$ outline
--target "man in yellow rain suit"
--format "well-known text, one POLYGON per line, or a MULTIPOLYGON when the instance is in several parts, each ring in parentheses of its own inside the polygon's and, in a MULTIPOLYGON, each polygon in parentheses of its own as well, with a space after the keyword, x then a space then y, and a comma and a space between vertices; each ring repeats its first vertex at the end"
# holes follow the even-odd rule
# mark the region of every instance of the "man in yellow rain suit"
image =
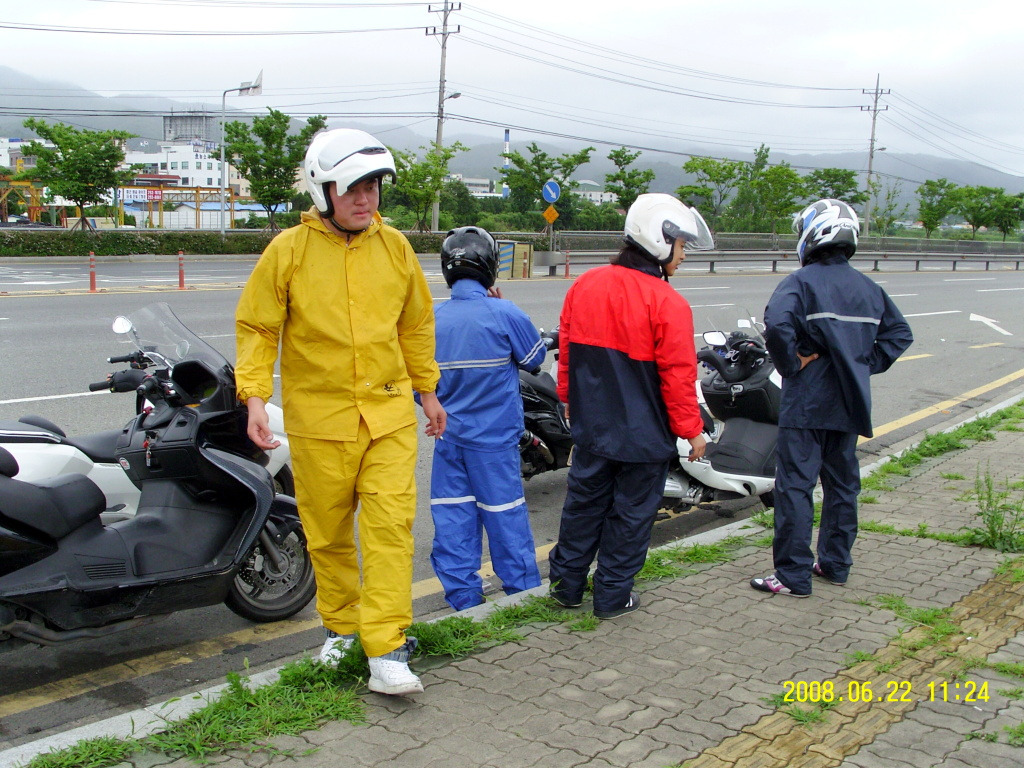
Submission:
POLYGON ((238 398, 249 408, 248 436, 265 451, 276 446, 264 405, 273 392, 273 372, 279 345, 283 406, 301 518, 317 580, 317 607, 328 635, 319 658, 326 663, 336 662, 358 635, 370 662, 370 690, 397 696, 422 691, 421 681, 407 666, 417 641, 403 632, 412 623, 412 526, 415 513, 416 415, 412 391, 419 391, 430 437, 440 438, 447 418, 434 392, 440 377, 435 356, 433 301, 416 256, 403 234, 383 224, 378 209, 383 176, 395 177, 394 158, 384 145, 364 131, 340 129, 318 133, 309 146, 302 172, 316 208, 302 214, 301 223, 279 234, 264 251, 244 288, 236 312, 238 398), (360 574, 354 522, 357 504, 362 570, 360 574))

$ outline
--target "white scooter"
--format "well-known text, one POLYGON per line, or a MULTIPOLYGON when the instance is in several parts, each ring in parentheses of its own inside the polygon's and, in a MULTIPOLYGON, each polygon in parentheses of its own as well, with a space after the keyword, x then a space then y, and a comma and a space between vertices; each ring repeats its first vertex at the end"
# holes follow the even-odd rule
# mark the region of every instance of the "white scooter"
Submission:
POLYGON ((711 321, 716 330, 703 333, 703 340, 708 346, 698 351, 697 358, 712 372, 698 382, 698 394, 706 427, 704 436, 708 443, 704 458, 693 462, 687 461, 691 445, 685 440, 677 441, 678 456, 671 464, 664 494, 664 506, 679 509, 704 502, 758 496, 766 507, 774 507, 775 466, 782 379, 772 363, 756 321, 748 314, 738 317, 726 319, 720 316, 711 321))
MULTIPOLYGON (((135 517, 141 490, 132 482, 115 456, 115 450, 123 429, 116 429, 80 436, 69 437, 59 426, 42 416, 26 415, 15 421, 0 421, 0 445, 14 456, 20 468, 18 481, 34 483, 63 474, 79 474, 87 476, 102 490, 106 500, 106 507, 101 516, 104 525, 135 517)), ((170 365, 154 348, 119 357, 108 358, 109 363, 129 363, 131 368, 111 374, 107 379, 90 385, 90 391, 136 392, 136 414, 152 407, 139 390, 146 377, 166 378, 170 365)), ((283 412, 278 406, 268 402, 267 409, 271 429, 282 445, 268 453, 269 460, 266 467, 274 479, 277 492, 294 497, 294 481, 289 463, 290 455, 287 436, 284 431, 283 412)))

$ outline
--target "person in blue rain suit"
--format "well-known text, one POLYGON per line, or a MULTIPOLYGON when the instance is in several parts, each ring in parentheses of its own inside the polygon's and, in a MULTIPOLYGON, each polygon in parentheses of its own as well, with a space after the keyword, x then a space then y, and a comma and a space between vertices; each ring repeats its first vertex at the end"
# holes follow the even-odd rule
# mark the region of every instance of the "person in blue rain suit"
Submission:
POLYGON ((498 247, 489 232, 475 226, 450 230, 441 248, 442 273, 451 290, 451 299, 435 307, 436 358, 442 375, 436 394, 449 416, 443 440, 435 442, 431 478, 431 511, 435 528, 431 561, 445 592, 445 599, 454 610, 463 610, 484 602, 481 576, 482 530, 486 530, 492 565, 508 595, 541 585, 522 482, 518 444, 524 430, 524 416, 517 369, 534 370, 544 361, 546 349, 532 320, 512 302, 504 299, 494 285, 498 268, 498 247))
POLYGON ((766 345, 783 379, 777 450, 773 552, 775 573, 749 582, 755 590, 798 597, 812 594, 812 574, 839 586, 846 583, 852 564, 851 552, 857 532, 857 498, 861 483, 856 452, 858 436, 872 437, 870 376, 887 370, 914 341, 909 325, 882 287, 848 264, 857 247, 859 219, 848 203, 826 198, 807 206, 794 220, 801 268, 781 280, 764 311, 766 345), (820 477, 823 495, 816 559, 811 549, 814 510, 813 491, 820 477))

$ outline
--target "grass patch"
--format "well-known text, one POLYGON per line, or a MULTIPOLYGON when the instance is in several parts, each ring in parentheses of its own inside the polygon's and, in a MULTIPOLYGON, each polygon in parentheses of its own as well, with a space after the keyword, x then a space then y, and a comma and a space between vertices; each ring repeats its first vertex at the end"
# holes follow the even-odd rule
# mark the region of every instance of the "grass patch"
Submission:
POLYGON ((1007 726, 1003 728, 1008 733, 1008 740, 1009 744, 1019 747, 1024 747, 1024 723, 1021 723, 1014 726, 1007 726))
POLYGON ((898 595, 879 595, 874 601, 877 606, 892 612, 899 618, 913 626, 926 628, 925 638, 917 643, 907 645, 909 649, 918 650, 922 647, 939 643, 951 636, 961 632, 960 627, 948 618, 952 609, 948 607, 944 608, 915 608, 908 605, 903 597, 898 595))
POLYGON ((878 503, 877 497, 873 495, 861 495, 858 500, 860 504, 874 504, 878 503))
POLYGON ((727 562, 732 559, 733 551, 747 541, 741 537, 730 537, 713 544, 696 544, 685 546, 664 548, 649 553, 641 570, 637 576, 638 581, 650 581, 674 578, 694 572, 692 568, 685 567, 694 564, 713 564, 727 562))
POLYGON ((1017 497, 1009 487, 1008 481, 1001 490, 996 487, 991 475, 987 472, 982 477, 980 470, 975 482, 975 495, 978 506, 977 517, 982 525, 978 527, 965 529, 967 543, 995 549, 1002 552, 1024 552, 1024 497, 1017 497))
POLYGON ((963 474, 951 472, 941 473, 940 474, 941 477, 947 480, 965 480, 966 478, 963 474))
POLYGON ((996 568, 995 573, 998 575, 1008 574, 1012 583, 1017 583, 1024 582, 1024 557, 1017 557, 1005 561, 996 568))
POLYGON ((856 651, 845 655, 846 667, 849 668, 866 661, 874 661, 874 654, 863 651, 856 651))
POLYGON ((216 699, 182 720, 168 723, 164 731, 136 739, 99 738, 81 742, 66 749, 34 757, 26 768, 102 768, 125 762, 138 753, 162 753, 205 762, 213 755, 236 749, 255 751, 273 751, 266 743, 268 739, 281 735, 292 735, 317 728, 329 720, 344 720, 360 724, 364 719, 363 705, 357 694, 362 678, 355 679, 307 659, 285 665, 277 682, 250 689, 247 679, 234 672, 227 675, 228 685, 216 699))

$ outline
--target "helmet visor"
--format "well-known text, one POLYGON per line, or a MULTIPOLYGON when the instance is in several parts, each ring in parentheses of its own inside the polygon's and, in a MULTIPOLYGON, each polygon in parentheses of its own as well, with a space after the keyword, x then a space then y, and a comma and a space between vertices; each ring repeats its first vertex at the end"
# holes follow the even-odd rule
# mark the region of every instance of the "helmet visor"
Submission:
POLYGON ((694 250, 708 250, 714 248, 714 242, 710 229, 697 209, 690 207, 686 208, 693 218, 692 227, 693 231, 687 231, 670 220, 666 220, 663 224, 662 230, 666 241, 670 246, 677 238, 682 238, 686 248, 694 250))

